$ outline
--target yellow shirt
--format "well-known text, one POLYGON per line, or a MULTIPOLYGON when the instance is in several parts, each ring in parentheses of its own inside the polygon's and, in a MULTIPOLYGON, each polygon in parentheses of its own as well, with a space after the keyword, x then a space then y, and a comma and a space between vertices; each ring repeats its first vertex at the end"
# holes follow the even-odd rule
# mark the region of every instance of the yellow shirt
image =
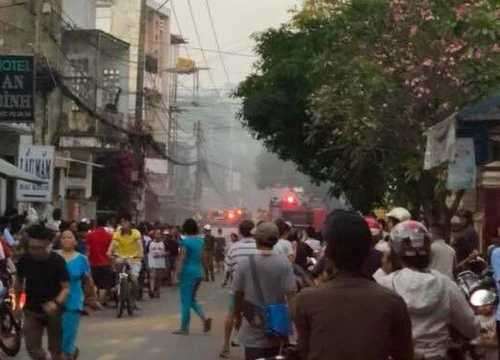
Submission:
POLYGON ((116 244, 115 248, 115 252, 119 257, 128 258, 140 257, 141 243, 141 234, 137 229, 132 229, 130 234, 123 234, 120 230, 114 233, 113 239, 116 244))

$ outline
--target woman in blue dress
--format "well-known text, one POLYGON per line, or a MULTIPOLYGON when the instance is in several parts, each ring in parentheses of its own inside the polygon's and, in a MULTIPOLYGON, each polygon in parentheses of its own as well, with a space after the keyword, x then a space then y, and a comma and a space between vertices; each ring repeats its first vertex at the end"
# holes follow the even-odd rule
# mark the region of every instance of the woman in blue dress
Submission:
POLYGON ((191 308, 200 317, 203 323, 203 329, 205 333, 211 331, 211 319, 206 317, 203 309, 196 300, 196 295, 202 281, 203 276, 202 265, 202 251, 204 242, 203 238, 199 235, 199 229, 196 221, 192 219, 187 219, 182 228, 184 236, 180 239, 179 244, 181 253, 178 259, 175 273, 178 274, 179 291, 181 304, 181 326, 180 330, 174 332, 174 334, 183 335, 189 334, 190 316, 191 308))
POLYGON ((84 295, 83 290, 82 281, 87 280, 90 269, 87 257, 76 250, 78 243, 72 231, 68 230, 61 233, 61 247, 58 253, 66 260, 66 264, 69 275, 69 293, 64 306, 64 312, 62 318, 62 340, 63 360, 75 359, 78 355, 78 349, 75 345, 81 314, 83 307, 84 295))

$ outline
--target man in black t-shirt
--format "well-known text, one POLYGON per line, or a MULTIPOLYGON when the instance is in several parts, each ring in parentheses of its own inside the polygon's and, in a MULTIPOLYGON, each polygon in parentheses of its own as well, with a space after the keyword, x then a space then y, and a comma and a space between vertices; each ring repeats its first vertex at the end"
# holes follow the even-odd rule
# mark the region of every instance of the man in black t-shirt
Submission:
POLYGON ((51 231, 42 224, 37 224, 28 229, 27 233, 29 237, 26 254, 21 255, 17 264, 17 277, 15 285, 17 303, 19 303, 20 296, 24 286, 26 295, 24 327, 23 331, 27 350, 31 359, 44 360, 50 358, 42 346, 42 339, 45 328, 47 329, 48 337, 48 347, 52 359, 59 359, 61 355, 61 322, 62 306, 65 301, 69 291, 68 282, 68 274, 65 260, 59 255, 51 250, 51 231))

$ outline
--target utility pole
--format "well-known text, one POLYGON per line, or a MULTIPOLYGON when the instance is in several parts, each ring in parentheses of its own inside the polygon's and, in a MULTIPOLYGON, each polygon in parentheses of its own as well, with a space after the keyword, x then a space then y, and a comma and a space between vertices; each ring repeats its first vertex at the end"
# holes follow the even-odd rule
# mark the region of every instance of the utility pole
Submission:
MULTIPOLYGON (((35 26, 35 30, 33 44, 33 51, 35 58, 34 64, 35 68, 34 70, 35 74, 34 87, 36 92, 36 65, 37 67, 36 57, 40 52, 41 10, 42 12, 42 0, 32 0, 32 11, 34 12, 35 20, 34 24, 35 26)), ((32 130, 33 130, 33 144, 41 145, 43 143, 45 135, 43 129, 43 124, 45 120, 46 104, 46 97, 44 94, 44 103, 43 110, 42 114, 38 114, 35 110, 35 117, 32 130)))
POLYGON ((194 126, 194 130, 196 141, 196 161, 195 184, 194 199, 195 209, 198 213, 201 209, 202 185, 202 174, 203 168, 201 151, 202 139, 202 135, 201 122, 197 121, 194 126))
POLYGON ((146 31, 147 9, 147 4, 146 0, 141 0, 140 17, 139 31, 138 46, 137 83, 136 88, 137 88, 135 116, 135 125, 138 131, 142 126, 143 115, 144 99, 144 82, 145 60, 145 43, 146 31))
MULTIPOLYGON (((140 6, 138 44, 137 71, 136 94, 136 99, 135 118, 134 125, 136 134, 142 134, 143 128, 144 98, 144 82, 145 60, 145 40, 146 30, 147 8, 147 0, 140 0, 140 6)), ((144 156, 143 145, 138 137, 136 138, 132 145, 133 149, 134 163, 134 171, 137 175, 133 183, 135 198, 136 198, 134 211, 138 211, 136 219, 141 221, 144 216, 145 202, 145 193, 143 181, 144 172, 143 171, 144 156)))

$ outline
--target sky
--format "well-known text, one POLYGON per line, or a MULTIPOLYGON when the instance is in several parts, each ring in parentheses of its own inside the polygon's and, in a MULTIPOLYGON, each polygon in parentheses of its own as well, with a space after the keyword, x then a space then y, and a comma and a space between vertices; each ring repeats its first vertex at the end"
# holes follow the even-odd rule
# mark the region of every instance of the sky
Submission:
MULTIPOLYGON (((246 55, 253 55, 254 41, 250 38, 253 33, 265 30, 270 27, 276 27, 290 18, 289 10, 301 4, 303 0, 208 0, 213 17, 216 31, 222 51, 234 52, 246 55)), ((179 20, 179 24, 177 24, 172 12, 172 33, 182 33, 185 39, 189 41, 188 50, 190 57, 197 61, 197 65, 210 67, 215 86, 225 93, 230 89, 220 58, 216 52, 206 52, 207 64, 204 64, 201 52, 190 47, 200 48, 196 35, 187 0, 170 0, 179 20)), ((207 7, 206 0, 191 0, 193 12, 200 37, 201 47, 213 50, 217 49, 216 43, 210 23, 207 7)), ((250 73, 255 57, 243 56, 238 56, 223 54, 223 58, 227 68, 230 82, 233 87, 243 80, 250 73)), ((202 72, 200 76, 201 87, 206 89, 214 87, 207 72, 202 72)), ((186 56, 185 49, 181 48, 181 55, 186 56)), ((191 84, 187 78, 184 83, 191 84)))

